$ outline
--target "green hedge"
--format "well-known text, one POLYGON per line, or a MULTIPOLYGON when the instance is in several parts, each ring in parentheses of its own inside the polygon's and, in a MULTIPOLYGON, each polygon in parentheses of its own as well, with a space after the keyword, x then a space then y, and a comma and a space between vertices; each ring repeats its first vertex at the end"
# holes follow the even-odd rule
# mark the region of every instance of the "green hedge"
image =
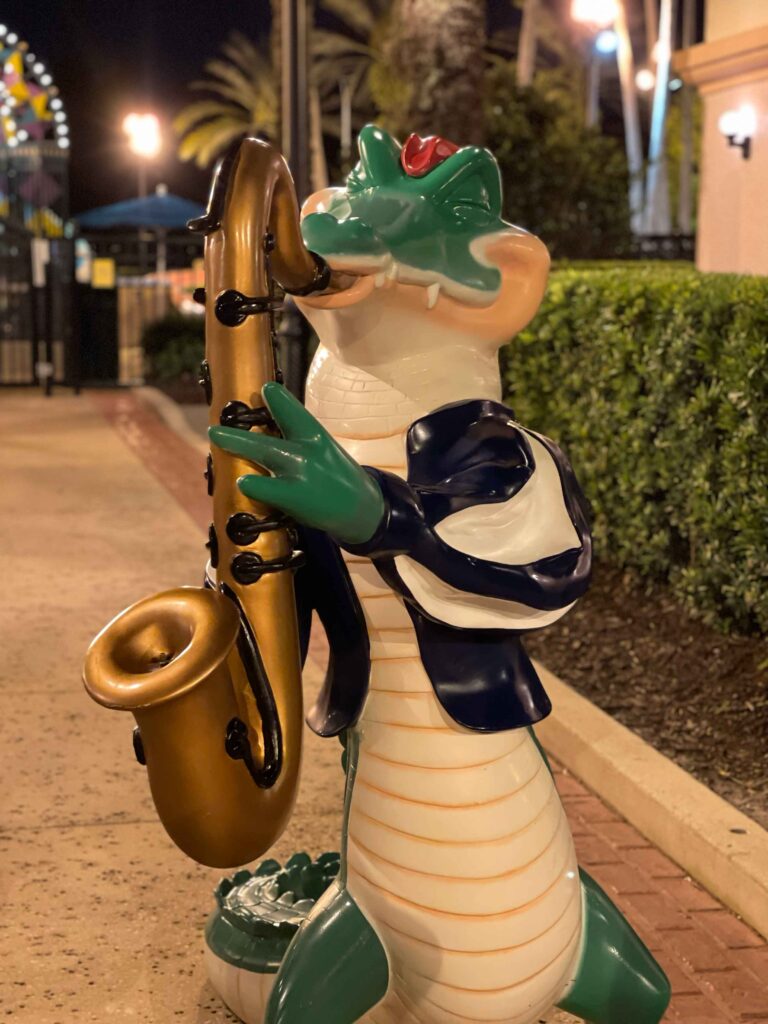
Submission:
POLYGON ((521 422, 554 438, 564 445, 593 508, 596 549, 601 556, 655 579, 668 580, 678 595, 701 617, 727 630, 768 632, 768 279, 701 274, 692 269, 631 264, 611 269, 565 269, 554 272, 539 316, 503 353, 508 401, 521 422))
POLYGON ((187 378, 196 379, 204 353, 205 341, 203 315, 190 315, 172 311, 163 318, 148 325, 142 333, 142 344, 145 355, 147 376, 149 380, 169 381, 187 378))

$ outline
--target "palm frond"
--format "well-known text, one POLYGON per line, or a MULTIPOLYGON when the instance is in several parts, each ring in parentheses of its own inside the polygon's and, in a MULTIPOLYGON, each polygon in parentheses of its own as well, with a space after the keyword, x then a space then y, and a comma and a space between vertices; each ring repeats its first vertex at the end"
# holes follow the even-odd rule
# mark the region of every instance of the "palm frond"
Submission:
POLYGON ((373 0, 330 0, 322 0, 322 7, 337 17, 354 32, 361 36, 368 38, 372 32, 376 22, 382 14, 382 5, 373 0))
POLYGON ((213 121, 209 121, 188 133, 180 143, 178 154, 180 159, 186 161, 193 160, 198 166, 205 168, 226 146, 230 141, 249 130, 248 122, 230 118, 220 118, 213 121))
POLYGON ((313 57, 326 58, 334 57, 343 54, 353 54, 368 58, 375 57, 375 50, 369 45, 355 40, 343 34, 319 28, 312 31, 312 49, 313 57))
POLYGON ((181 110, 175 117, 172 123, 173 130, 179 135, 184 135, 196 124, 217 116, 233 116, 238 108, 234 105, 212 100, 203 100, 190 104, 181 110))
POLYGON ((221 46, 222 53, 249 78, 254 79, 272 75, 272 67, 270 58, 254 43, 241 33, 233 32, 221 46))
POLYGON ((210 166, 216 158, 222 154, 233 140, 247 133, 248 129, 239 124, 222 124, 219 128, 212 130, 208 141, 200 147, 196 161, 197 165, 204 169, 210 166))
POLYGON ((190 83, 189 88, 194 91, 207 92, 212 93, 224 100, 227 100, 239 106, 243 107, 247 101, 247 97, 241 88, 235 88, 226 85, 222 82, 211 80, 200 80, 190 83))
MULTIPOLYGON (((215 58, 205 63, 205 69, 208 74, 242 96, 246 97, 250 95, 253 89, 254 81, 248 77, 238 68, 222 59, 215 58)), ((211 88, 218 87, 217 83, 212 83, 211 88)))

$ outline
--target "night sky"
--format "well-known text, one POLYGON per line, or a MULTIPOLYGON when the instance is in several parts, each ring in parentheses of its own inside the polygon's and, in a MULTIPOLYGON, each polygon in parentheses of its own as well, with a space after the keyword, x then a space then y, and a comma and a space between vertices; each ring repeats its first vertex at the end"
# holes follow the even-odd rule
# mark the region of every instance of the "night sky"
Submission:
MULTIPOLYGON (((189 90, 188 83, 203 76, 203 63, 215 55, 231 30, 238 29, 253 39, 269 39, 270 0, 218 0, 132 0, 5 0, 0 7, 0 20, 29 44, 30 50, 46 63, 60 91, 69 118, 71 143, 71 213, 136 195, 137 170, 120 128, 124 115, 133 110, 152 110, 160 116, 168 142, 148 178, 150 189, 161 180, 173 191, 190 198, 204 201, 211 173, 180 162, 175 155, 176 140, 169 125, 176 112, 197 95, 189 90)), ((491 0, 488 5, 491 29, 514 25, 519 17, 508 0, 491 0)))
POLYGON ((210 174, 180 162, 175 155, 176 141, 169 126, 174 114, 196 95, 188 90, 188 83, 203 76, 203 63, 214 55, 233 27, 254 38, 269 36, 269 0, 239 2, 144 0, 5 0, 0 7, 0 20, 29 44, 30 49, 46 63, 60 91, 69 119, 71 141, 71 207, 73 213, 135 195, 137 173, 120 126, 125 115, 133 109, 150 109, 160 116, 169 142, 151 174, 149 185, 164 181, 172 191, 202 201, 207 194, 210 174))

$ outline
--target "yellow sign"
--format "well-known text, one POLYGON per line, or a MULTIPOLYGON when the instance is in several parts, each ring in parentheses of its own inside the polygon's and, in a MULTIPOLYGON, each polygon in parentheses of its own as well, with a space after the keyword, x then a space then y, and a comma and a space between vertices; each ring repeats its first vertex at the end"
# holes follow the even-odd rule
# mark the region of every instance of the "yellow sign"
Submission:
POLYGON ((92 262, 91 275, 91 284, 92 288, 111 289, 115 288, 116 280, 116 267, 115 260, 110 258, 94 258, 92 262))

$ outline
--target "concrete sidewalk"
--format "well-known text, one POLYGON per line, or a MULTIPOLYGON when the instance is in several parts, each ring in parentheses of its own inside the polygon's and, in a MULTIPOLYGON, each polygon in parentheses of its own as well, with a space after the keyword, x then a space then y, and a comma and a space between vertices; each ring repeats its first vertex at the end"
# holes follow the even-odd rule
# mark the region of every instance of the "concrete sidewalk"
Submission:
MULTIPOLYGON (((100 709, 85 694, 80 679, 83 654, 91 638, 111 617, 138 598, 169 587, 200 582, 205 555, 203 530, 100 414, 91 396, 57 395, 49 401, 30 391, 0 395, 1 465, 0 507, 6 579, 0 624, 2 638, 0 744, 0 880, 0 1018, 26 1024, 121 1021, 162 1024, 178 1021, 206 1024, 233 1020, 207 986, 202 965, 202 929, 220 873, 197 866, 176 849, 161 827, 148 794, 145 770, 135 762, 131 746, 132 717, 100 709)), ((306 758, 316 769, 305 777, 297 814, 275 852, 281 858, 302 847, 317 852, 336 847, 343 786, 338 743, 323 743, 308 732, 306 758)), ((128 396, 109 395, 110 408, 136 445, 143 439, 128 396)), ((205 494, 200 457, 192 453, 189 486, 205 494)), ((165 435, 152 441, 174 443, 165 435)))
MULTIPOLYGON (((46 399, 27 391, 0 395, 3 480, 0 503, 8 578, 0 621, 4 646, 0 667, 0 768, 4 784, 0 807, 0 852, 3 910, 0 932, 0 1017, 37 1024, 128 1020, 164 1024, 177 1020, 207 1024, 233 1020, 206 985, 201 958, 202 928, 220 872, 198 867, 176 850, 160 826, 148 795, 144 770, 134 762, 131 746, 132 718, 98 708, 86 696, 79 681, 82 656, 92 635, 127 604, 166 587, 199 582, 205 557, 204 532, 210 516, 199 451, 184 442, 132 394, 118 391, 46 399)), ((675 994, 667 1020, 714 1024, 730 1021, 768 1022, 768 946, 572 776, 556 772, 582 863, 618 902, 669 972, 675 994)), ((274 853, 281 858, 301 848, 314 854, 337 846, 343 785, 337 744, 307 734, 306 763, 297 813, 274 853)), ((306 675, 308 692, 317 686, 322 673, 323 646, 314 642, 306 675)))

